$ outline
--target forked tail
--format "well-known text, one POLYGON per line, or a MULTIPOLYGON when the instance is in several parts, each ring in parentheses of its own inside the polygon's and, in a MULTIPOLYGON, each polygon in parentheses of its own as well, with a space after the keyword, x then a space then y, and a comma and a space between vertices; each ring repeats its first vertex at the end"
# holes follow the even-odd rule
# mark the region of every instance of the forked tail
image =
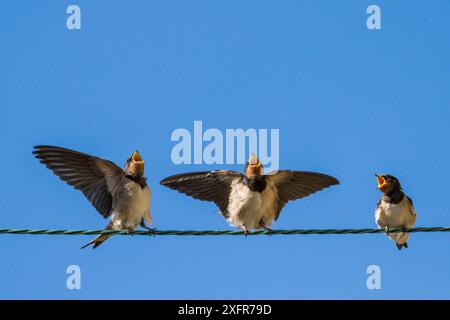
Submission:
MULTIPOLYGON (((110 235, 106 234, 102 234, 98 236, 85 245, 80 248, 83 249, 89 246, 90 245, 92 245, 93 250, 94 249, 100 245, 110 237, 112 236, 110 235)), ((107 225, 106 230, 110 230, 112 229, 112 225, 111 222, 107 225)))

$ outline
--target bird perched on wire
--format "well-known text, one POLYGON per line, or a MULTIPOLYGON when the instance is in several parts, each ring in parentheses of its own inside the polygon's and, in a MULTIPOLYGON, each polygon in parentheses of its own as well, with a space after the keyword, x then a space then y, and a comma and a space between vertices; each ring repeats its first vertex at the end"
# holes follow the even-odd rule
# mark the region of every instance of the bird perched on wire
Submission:
MULTIPOLYGON (((33 154, 56 175, 61 179, 82 192, 99 213, 105 218, 110 217, 110 221, 106 227, 107 230, 127 230, 131 232, 139 225, 144 228, 154 231, 146 226, 144 220, 150 224, 152 220, 150 213, 150 206, 151 192, 144 176, 144 161, 137 150, 127 160, 123 169, 110 161, 76 151, 59 147, 42 145, 34 147, 33 154)), ((91 245, 96 248, 111 236, 103 233, 81 248, 91 245)))
POLYGON ((381 228, 384 228, 389 238, 395 241, 398 249, 408 248, 408 242, 409 232, 389 233, 390 228, 401 228, 408 229, 413 227, 416 221, 417 214, 414 208, 412 199, 407 196, 403 191, 399 180, 391 175, 385 174, 381 175, 375 175, 378 183, 378 189, 382 192, 382 196, 377 205, 375 216, 377 225, 381 228))
POLYGON ((264 175, 263 166, 253 153, 245 167, 244 174, 226 170, 187 173, 179 174, 165 178, 159 184, 186 194, 196 199, 215 202, 224 218, 232 225, 240 228, 247 234, 250 229, 266 229, 270 233, 270 227, 273 221, 278 219, 281 211, 287 202, 305 197, 332 185, 340 184, 338 180, 330 176, 318 173, 298 171, 280 170, 264 175))

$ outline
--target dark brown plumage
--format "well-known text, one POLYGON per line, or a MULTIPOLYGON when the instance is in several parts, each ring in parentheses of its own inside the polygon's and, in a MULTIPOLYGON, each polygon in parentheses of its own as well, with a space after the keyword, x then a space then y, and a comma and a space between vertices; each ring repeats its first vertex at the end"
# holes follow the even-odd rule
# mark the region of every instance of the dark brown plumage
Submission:
POLYGON ((243 175, 233 171, 223 170, 218 171, 198 172, 187 173, 174 175, 161 180, 160 184, 199 200, 215 202, 221 211, 222 212, 226 212, 228 204, 228 197, 231 189, 231 185, 234 179, 243 180, 243 175))
POLYGON ((116 165, 110 161, 76 151, 54 146, 35 146, 33 153, 44 165, 55 173, 59 178, 75 188, 81 191, 100 214, 105 218, 110 215, 112 206, 112 196, 108 189, 108 185, 107 176, 111 177, 124 175, 124 171, 116 165))

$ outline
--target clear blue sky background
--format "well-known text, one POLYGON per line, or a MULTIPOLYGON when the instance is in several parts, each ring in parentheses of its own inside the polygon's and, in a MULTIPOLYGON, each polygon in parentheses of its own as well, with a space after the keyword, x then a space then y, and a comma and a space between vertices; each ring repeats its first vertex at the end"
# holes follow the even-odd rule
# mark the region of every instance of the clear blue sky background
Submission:
MULTIPOLYGON (((450 1, 148 1, 13 1, 0 3, 0 175, 0 227, 23 228, 100 229, 106 224, 80 193, 60 181, 31 155, 33 144, 55 144, 104 157, 120 164, 138 147, 146 161, 147 176, 153 191, 152 211, 157 229, 233 229, 216 213, 213 204, 197 201, 157 185, 161 179, 174 173, 221 168, 242 170, 242 166, 173 165, 170 156, 172 131, 177 128, 192 129, 194 120, 202 120, 205 128, 280 128, 280 168, 325 172, 341 179, 341 185, 287 205, 275 228, 374 228, 374 209, 380 196, 373 173, 387 172, 397 176, 415 202, 419 217, 417 226, 450 226, 450 51, 450 1), (366 7, 374 2, 382 8, 382 31, 369 31, 366 27, 366 7), (74 2, 82 9, 82 31, 66 30, 66 7, 74 2)), ((384 235, 358 235, 245 237, 114 237, 96 250, 79 250, 90 236, 35 236, 1 235, 0 298, 368 298, 450 298, 450 234, 412 234, 409 249, 400 252, 384 235), (66 267, 72 264, 81 266, 82 290, 66 290, 66 267), (382 269, 382 290, 366 289, 366 268, 373 263, 382 269)))

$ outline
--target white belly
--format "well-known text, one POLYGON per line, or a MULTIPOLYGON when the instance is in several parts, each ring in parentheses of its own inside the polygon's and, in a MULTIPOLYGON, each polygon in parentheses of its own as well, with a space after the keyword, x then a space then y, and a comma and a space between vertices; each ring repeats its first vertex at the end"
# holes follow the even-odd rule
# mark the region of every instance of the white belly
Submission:
POLYGON ((270 227, 275 216, 275 212, 274 212, 276 197, 271 187, 267 186, 263 192, 253 192, 245 185, 241 183, 235 183, 232 187, 228 209, 228 216, 227 221, 234 226, 244 229, 257 229, 262 228, 261 221, 263 221, 266 227, 270 227))
POLYGON ((384 221, 389 227, 396 228, 407 227, 407 228, 411 227, 411 220, 412 216, 409 205, 408 205, 406 197, 398 204, 391 204, 383 202, 380 205, 381 209, 384 213, 384 221))
MULTIPOLYGON (((416 218, 416 215, 411 213, 411 208, 406 197, 398 204, 390 204, 385 202, 381 202, 380 207, 376 211, 376 218, 377 224, 381 227, 386 226, 390 228, 410 228, 414 226, 416 218), (380 225, 380 219, 383 222, 380 225)), ((389 233, 389 238, 401 244, 407 242, 409 235, 407 232, 401 232, 399 233, 389 233)))
POLYGON ((150 190, 148 187, 142 188, 136 183, 132 182, 127 184, 117 195, 118 202, 114 204, 114 208, 111 220, 113 221, 115 229, 134 229, 142 220, 149 209, 150 197, 150 190))

